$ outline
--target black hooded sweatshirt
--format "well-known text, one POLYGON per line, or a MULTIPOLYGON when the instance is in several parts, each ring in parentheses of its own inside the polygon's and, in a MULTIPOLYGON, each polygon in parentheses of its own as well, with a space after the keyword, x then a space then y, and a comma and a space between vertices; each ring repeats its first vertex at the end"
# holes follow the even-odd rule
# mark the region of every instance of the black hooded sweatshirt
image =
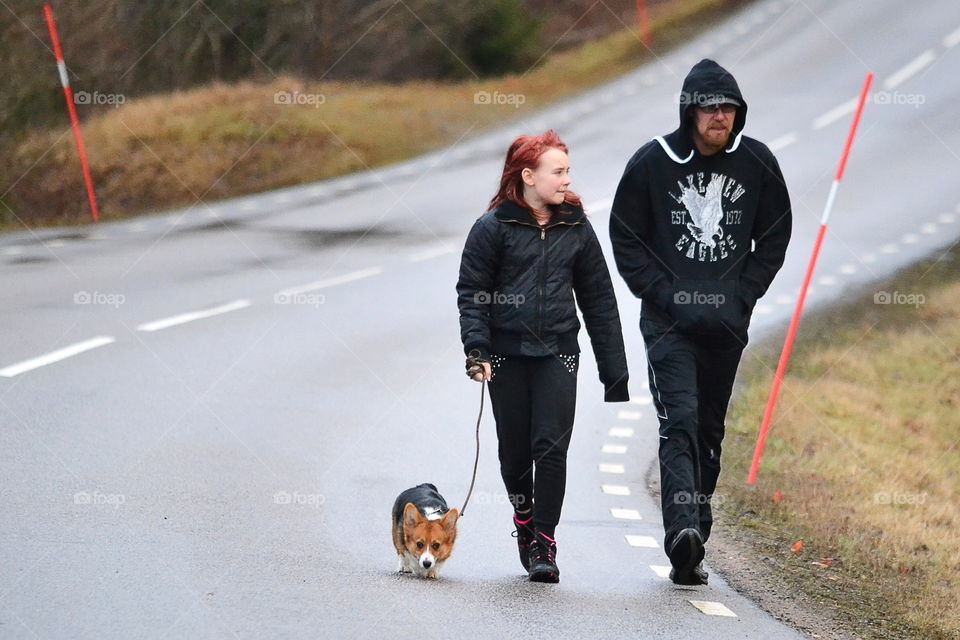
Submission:
POLYGON ((755 301, 764 294, 782 264, 791 233, 791 205, 778 162, 766 145, 742 134, 748 107, 733 76, 713 60, 705 59, 694 65, 683 84, 680 103, 680 127, 669 135, 657 137, 640 148, 628 162, 612 205, 610 232, 617 268, 634 295, 643 299, 642 314, 653 316, 687 333, 744 337, 755 301), (693 144, 691 107, 717 95, 739 101, 730 139, 725 149, 711 156, 700 155, 693 144))

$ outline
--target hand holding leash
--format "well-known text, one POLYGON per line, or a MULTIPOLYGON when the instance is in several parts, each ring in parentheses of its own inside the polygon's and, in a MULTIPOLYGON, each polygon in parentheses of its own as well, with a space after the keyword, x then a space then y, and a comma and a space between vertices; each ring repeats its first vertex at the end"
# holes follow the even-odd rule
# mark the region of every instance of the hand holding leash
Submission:
POLYGON ((490 381, 492 372, 490 363, 482 358, 481 353, 477 350, 472 350, 466 358, 466 374, 473 380, 479 382, 490 381))

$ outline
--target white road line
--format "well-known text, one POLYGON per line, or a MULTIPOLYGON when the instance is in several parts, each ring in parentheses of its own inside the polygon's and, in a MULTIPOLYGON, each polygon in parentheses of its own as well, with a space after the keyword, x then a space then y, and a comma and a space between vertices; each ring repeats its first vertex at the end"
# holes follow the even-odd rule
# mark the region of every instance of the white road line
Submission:
POLYGON ((0 369, 0 376, 9 378, 40 367, 57 362, 92 349, 115 342, 115 338, 111 336, 100 336, 82 342, 76 343, 34 358, 0 369))
POLYGON ((754 313, 761 315, 765 315, 773 313, 774 309, 772 306, 765 304, 761 303, 756 305, 754 309, 754 313))
POLYGON ((625 454, 627 451, 627 445, 605 444, 601 448, 601 453, 608 454, 625 454))
POLYGON ((928 49, 921 54, 916 58, 887 78, 884 82, 884 88, 889 91, 897 87, 928 65, 936 60, 936 54, 932 49, 928 49))
POLYGON ((618 474, 625 474, 625 468, 623 464, 600 463, 598 466, 599 471, 603 473, 618 474))
POLYGON ((949 34, 943 39, 942 43, 945 48, 951 48, 955 46, 960 43, 960 28, 959 28, 949 34))
POLYGON ((258 205, 256 202, 248 201, 241 204, 240 209, 243 211, 253 211, 258 209, 258 205))
POLYGON ((634 435, 634 431, 632 428, 618 427, 614 427, 609 429, 608 435, 611 437, 625 438, 629 438, 634 435))
POLYGON ((956 216, 950 213, 946 213, 938 215, 938 222, 944 224, 948 224, 952 223, 956 220, 956 216))
POLYGON ((852 264, 846 263, 848 264, 842 264, 839 268, 840 272, 845 275, 850 275, 855 274, 858 270, 857 266, 852 264))
POLYGON ((642 520, 641 516, 637 510, 633 509, 614 508, 610 508, 611 515, 616 519, 633 520, 642 520))
POLYGON ((627 496, 631 494, 629 487, 622 485, 609 485, 605 484, 601 486, 601 489, 604 494, 622 496, 627 496))
POLYGON ((939 228, 937 224, 933 223, 927 223, 921 226, 921 233, 931 235, 937 233, 939 228))
POLYGON ((51 240, 44 243, 46 247, 51 248, 59 248, 65 246, 65 241, 57 239, 58 240, 51 240))
POLYGON ((649 405, 652 403, 652 399, 648 396, 635 396, 631 397, 630 402, 632 404, 645 405, 649 405))
POLYGON ((618 419, 623 420, 640 421, 643 412, 637 411, 619 410, 617 416, 618 419))
POLYGON ((653 537, 648 536, 625 534, 625 538, 629 545, 634 547, 649 548, 658 548, 659 546, 653 537))
POLYGON ((860 261, 861 263, 868 264, 872 263, 876 261, 876 257, 872 254, 868 253, 861 256, 860 261))
POLYGON ((776 304, 783 305, 788 305, 794 303, 794 298, 790 296, 786 295, 778 295, 775 300, 776 304))
POLYGON ((135 328, 140 331, 152 332, 198 320, 226 313, 247 307, 252 304, 250 300, 241 299, 222 305, 208 309, 189 312, 166 318, 141 324, 135 328))
POLYGON ((671 570, 671 566, 655 565, 649 565, 649 567, 658 577, 663 578, 668 578, 671 570))
POLYGON ((790 132, 779 137, 770 142, 768 146, 772 152, 776 152, 794 143, 798 140, 797 134, 793 132, 790 132))
POLYGON ((586 205, 586 210, 589 212, 608 211, 611 206, 613 201, 613 197, 606 197, 586 205))
POLYGON ((0 254, 9 256, 22 254, 24 252, 24 248, 19 246, 12 246, 10 247, 6 247, 0 250, 0 254))
POLYGON ((411 262, 417 262, 427 260, 436 257, 454 252, 455 248, 451 246, 444 246, 425 250, 409 255, 407 260, 411 262))
POLYGON ((707 615, 716 616, 732 617, 736 618, 738 616, 724 605, 718 602, 707 601, 689 600, 691 604, 703 613, 707 615))
POLYGON ((880 252, 884 254, 891 254, 899 252, 899 247, 894 244, 887 244, 881 247, 880 252))
POLYGON ((901 237, 901 242, 905 244, 915 244, 919 241, 919 237, 915 234, 911 233, 907 233, 901 237))
POLYGON ((825 127, 837 121, 847 115, 854 112, 858 102, 858 98, 853 98, 828 111, 813 121, 813 128, 817 130, 825 127))
POLYGON ((818 278, 818 284, 825 286, 831 286, 836 285, 838 281, 836 277, 831 275, 825 275, 818 278))
POLYGON ((276 293, 277 296, 284 296, 293 297, 297 295, 318 289, 334 286, 341 284, 376 275, 382 273, 382 268, 378 267, 374 267, 347 273, 342 275, 282 290, 276 293))

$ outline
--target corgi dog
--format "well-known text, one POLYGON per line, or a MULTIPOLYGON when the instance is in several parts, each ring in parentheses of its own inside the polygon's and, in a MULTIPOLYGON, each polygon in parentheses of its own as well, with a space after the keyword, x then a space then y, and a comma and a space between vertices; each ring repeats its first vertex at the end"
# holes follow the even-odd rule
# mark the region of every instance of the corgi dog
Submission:
POLYGON ((437 578, 442 565, 450 557, 456 537, 456 526, 459 514, 457 509, 448 509, 447 504, 434 485, 426 483, 403 491, 397 498, 392 509, 392 538, 399 559, 398 573, 412 573, 420 577, 437 578))

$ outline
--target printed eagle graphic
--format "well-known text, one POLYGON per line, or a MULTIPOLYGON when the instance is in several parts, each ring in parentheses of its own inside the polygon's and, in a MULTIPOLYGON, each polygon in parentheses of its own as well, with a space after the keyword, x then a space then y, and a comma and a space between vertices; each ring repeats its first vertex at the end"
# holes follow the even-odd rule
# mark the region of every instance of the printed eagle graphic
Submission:
POLYGON ((723 216, 721 201, 721 196, 725 180, 723 176, 714 175, 702 196, 698 193, 697 189, 690 187, 684 187, 680 199, 690 215, 692 222, 686 225, 695 240, 709 247, 716 247, 716 242, 723 238, 723 229, 719 226, 723 216))

